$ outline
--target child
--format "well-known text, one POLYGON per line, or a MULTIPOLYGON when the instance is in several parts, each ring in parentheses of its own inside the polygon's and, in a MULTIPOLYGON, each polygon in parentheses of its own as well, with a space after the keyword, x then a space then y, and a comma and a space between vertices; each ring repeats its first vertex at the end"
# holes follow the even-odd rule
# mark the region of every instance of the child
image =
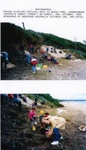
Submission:
POLYGON ((44 138, 45 136, 47 139, 47 135, 49 131, 50 127, 50 126, 43 123, 42 122, 43 118, 45 118, 49 116, 49 113, 46 112, 45 114, 43 110, 41 110, 40 113, 42 115, 39 116, 40 124, 40 128, 43 135, 44 133, 44 138))
POLYGON ((31 60, 32 70, 33 73, 36 73, 36 70, 37 60, 34 55, 31 60))
POLYGON ((32 107, 32 108, 28 114, 28 116, 30 120, 32 128, 32 130, 36 130, 35 126, 33 125, 37 124, 36 121, 36 107, 32 107))

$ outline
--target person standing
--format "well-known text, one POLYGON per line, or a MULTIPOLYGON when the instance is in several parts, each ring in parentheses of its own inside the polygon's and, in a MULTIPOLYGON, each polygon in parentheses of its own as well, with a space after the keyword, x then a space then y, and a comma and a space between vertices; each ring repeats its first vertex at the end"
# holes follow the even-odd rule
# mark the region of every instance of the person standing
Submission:
POLYGON ((33 54, 34 52, 34 47, 31 43, 30 45, 30 53, 33 54))
POLYGON ((35 73, 36 73, 36 70, 37 60, 35 56, 32 56, 31 62, 32 68, 32 72, 35 73))
POLYGON ((38 99, 36 97, 34 101, 35 101, 35 107, 37 104, 38 99))
POLYGON ((46 52, 50 51, 49 50, 48 46, 46 49, 46 52))

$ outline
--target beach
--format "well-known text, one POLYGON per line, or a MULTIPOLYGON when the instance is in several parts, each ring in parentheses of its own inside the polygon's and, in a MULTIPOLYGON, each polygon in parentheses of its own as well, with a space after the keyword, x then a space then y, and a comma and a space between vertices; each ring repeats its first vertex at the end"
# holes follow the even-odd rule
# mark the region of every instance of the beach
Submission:
POLYGON ((61 115, 62 115, 68 119, 70 119, 71 122, 75 122, 81 124, 86 124, 86 103, 81 102, 83 103, 79 102, 62 102, 62 103, 64 106, 63 110, 62 108, 63 112, 61 114, 59 113, 61 115))
POLYGON ((65 140, 64 145, 65 145, 65 149, 70 150, 86 150, 86 131, 84 132, 79 130, 79 127, 83 126, 82 125, 86 126, 86 103, 66 102, 61 103, 65 106, 62 108, 57 108, 57 115, 65 118, 66 120, 66 129, 63 131, 61 131, 62 135, 68 140, 65 140))
MULTIPOLYGON (((48 139, 45 138, 44 135, 40 129, 38 124, 37 130, 32 132, 31 127, 31 125, 28 119, 27 113, 29 109, 30 108, 22 104, 22 112, 19 112, 17 109, 16 105, 14 106, 4 100, 1 106, 2 110, 2 119, 1 117, 2 131, 1 140, 2 146, 2 150, 8 150, 6 149, 13 150, 14 148, 13 142, 15 142, 15 150, 58 150, 86 150, 86 131, 84 132, 80 131, 79 128, 82 125, 86 125, 86 103, 79 103, 71 102, 63 103, 64 107, 56 108, 51 108, 48 106, 46 106, 44 110, 45 112, 49 112, 51 115, 55 115, 63 117, 66 119, 66 127, 64 130, 60 130, 61 135, 62 133, 63 139, 64 140, 61 140, 58 146, 53 146, 49 143, 51 143, 53 139, 53 135, 48 139)), ((37 108, 38 112, 36 113, 39 114, 40 108, 37 108)))

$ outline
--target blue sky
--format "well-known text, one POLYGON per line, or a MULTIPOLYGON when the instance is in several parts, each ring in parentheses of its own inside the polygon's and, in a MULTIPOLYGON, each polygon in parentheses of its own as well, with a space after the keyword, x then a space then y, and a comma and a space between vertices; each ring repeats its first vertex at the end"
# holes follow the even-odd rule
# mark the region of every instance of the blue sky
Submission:
POLYGON ((71 93, 65 94, 64 92, 63 96, 61 95, 56 94, 58 95, 55 94, 51 94, 52 97, 59 99, 63 99, 66 100, 64 99, 71 100, 86 100, 86 93, 79 93, 75 94, 71 93))

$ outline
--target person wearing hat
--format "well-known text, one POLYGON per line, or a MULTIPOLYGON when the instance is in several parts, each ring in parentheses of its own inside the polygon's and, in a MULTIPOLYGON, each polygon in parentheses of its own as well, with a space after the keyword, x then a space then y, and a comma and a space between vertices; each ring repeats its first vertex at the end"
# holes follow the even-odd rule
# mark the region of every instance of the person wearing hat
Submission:
POLYGON ((40 112, 41 115, 39 116, 40 124, 44 113, 44 112, 42 109, 40 112))
POLYGON ((39 117, 40 122, 40 126, 41 128, 45 128, 46 125, 42 122, 42 119, 49 116, 49 113, 47 112, 45 113, 42 109, 40 112, 41 115, 39 117))

